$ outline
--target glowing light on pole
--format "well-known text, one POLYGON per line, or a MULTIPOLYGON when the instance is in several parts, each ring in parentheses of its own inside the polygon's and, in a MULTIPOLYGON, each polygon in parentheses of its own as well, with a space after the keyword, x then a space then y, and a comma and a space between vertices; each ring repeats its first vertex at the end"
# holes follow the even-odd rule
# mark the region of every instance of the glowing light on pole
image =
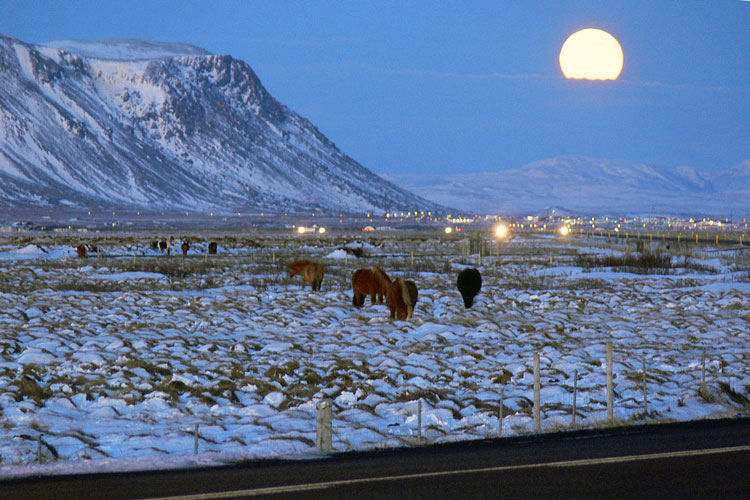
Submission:
POLYGON ((508 228, 505 224, 500 224, 495 227, 494 231, 495 235, 498 239, 502 239, 506 237, 508 233, 508 228))

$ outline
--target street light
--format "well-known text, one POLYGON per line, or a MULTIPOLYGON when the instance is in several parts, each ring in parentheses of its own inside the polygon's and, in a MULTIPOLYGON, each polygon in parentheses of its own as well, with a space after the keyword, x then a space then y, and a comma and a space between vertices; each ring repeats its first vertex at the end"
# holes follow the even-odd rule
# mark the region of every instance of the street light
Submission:
POLYGON ((500 224, 495 227, 494 231, 495 235, 498 239, 502 239, 506 237, 508 233, 508 228, 505 224, 500 224))

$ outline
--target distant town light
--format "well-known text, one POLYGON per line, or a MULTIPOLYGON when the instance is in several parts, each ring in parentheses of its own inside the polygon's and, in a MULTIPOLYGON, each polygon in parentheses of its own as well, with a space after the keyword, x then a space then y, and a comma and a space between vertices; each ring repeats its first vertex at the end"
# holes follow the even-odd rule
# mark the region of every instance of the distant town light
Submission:
POLYGON ((297 232, 300 234, 304 234, 306 230, 307 229, 303 226, 299 226, 297 229, 297 232))
POLYGON ((324 227, 320 227, 318 230, 318 231, 320 234, 324 234, 326 232, 326 228, 324 227))
POLYGON ((446 234, 451 234, 453 230, 452 227, 448 226, 447 228, 446 226, 444 230, 446 234))
POLYGON ((570 233, 570 229, 566 226, 562 226, 559 230, 559 232, 562 236, 566 236, 570 233))
POLYGON ((508 233, 509 230, 507 226, 503 224, 498 224, 495 228, 494 233, 495 231, 495 234, 498 239, 502 239, 506 237, 508 233))

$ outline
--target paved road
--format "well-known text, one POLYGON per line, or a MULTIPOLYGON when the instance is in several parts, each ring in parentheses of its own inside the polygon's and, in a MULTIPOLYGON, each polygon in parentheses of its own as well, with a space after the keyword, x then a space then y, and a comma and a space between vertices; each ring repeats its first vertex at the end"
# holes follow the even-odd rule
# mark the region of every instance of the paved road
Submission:
POLYGON ((170 471, 59 476, 0 481, 0 499, 151 499, 190 500, 262 498, 284 499, 399 498, 441 498, 472 499, 495 498, 750 498, 750 419, 731 419, 577 432, 488 440, 367 453, 343 453, 324 459, 304 461, 257 461, 234 466, 170 471))

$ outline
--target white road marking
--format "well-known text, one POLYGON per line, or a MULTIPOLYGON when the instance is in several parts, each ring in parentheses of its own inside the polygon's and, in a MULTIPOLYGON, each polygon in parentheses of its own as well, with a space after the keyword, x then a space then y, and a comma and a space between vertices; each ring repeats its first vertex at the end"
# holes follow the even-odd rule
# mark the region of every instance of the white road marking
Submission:
POLYGON ((377 477, 372 477, 355 479, 259 488, 232 491, 182 495, 150 498, 141 500, 197 500, 230 499, 251 496, 268 495, 319 490, 337 487, 378 482, 407 480, 433 477, 517 470, 550 467, 574 467, 603 464, 621 463, 650 460, 686 457, 750 451, 750 445, 699 450, 694 450, 590 459, 551 462, 521 465, 491 467, 474 469, 456 470, 377 477))

